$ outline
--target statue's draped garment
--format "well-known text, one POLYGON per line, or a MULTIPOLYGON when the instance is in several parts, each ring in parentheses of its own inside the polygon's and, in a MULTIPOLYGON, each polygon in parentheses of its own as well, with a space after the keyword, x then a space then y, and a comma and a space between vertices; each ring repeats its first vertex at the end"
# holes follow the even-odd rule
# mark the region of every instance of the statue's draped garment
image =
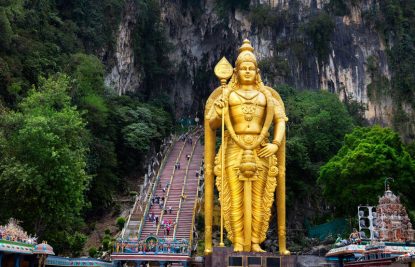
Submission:
MULTIPOLYGON (((275 90, 260 83, 257 89, 266 96, 267 103, 265 109, 265 116, 262 134, 236 134, 232 129, 232 118, 225 112, 226 133, 218 152, 214 158, 208 155, 214 155, 215 146, 213 141, 216 137, 216 131, 207 129, 205 139, 207 159, 205 163, 206 175, 212 175, 212 169, 216 178, 216 185, 219 192, 219 198, 224 216, 224 225, 227 232, 227 238, 234 243, 242 244, 244 221, 244 202, 244 182, 240 179, 241 173, 240 169, 244 152, 247 146, 253 153, 253 157, 256 167, 256 178, 252 183, 252 242, 258 244, 265 240, 271 214, 271 208, 274 201, 274 193, 277 185, 285 187, 285 136, 280 144, 277 153, 269 157, 258 158, 259 151, 269 140, 269 128, 272 122, 280 119, 287 120, 285 113, 284 104, 279 95, 275 90), (224 163, 225 169, 222 187, 221 170, 222 162, 221 151, 225 147, 225 156, 224 163)), ((215 113, 214 103, 222 94, 222 87, 218 87, 210 96, 206 104, 205 115, 205 127, 209 127, 207 122, 215 113)), ((224 94, 226 102, 231 92, 235 89, 232 83, 233 78, 226 87, 224 94)), ((284 199, 283 203, 285 206, 285 192, 284 199)), ((284 227, 284 239, 285 237, 285 225, 284 227)), ((285 213, 283 216, 285 221, 285 213)))

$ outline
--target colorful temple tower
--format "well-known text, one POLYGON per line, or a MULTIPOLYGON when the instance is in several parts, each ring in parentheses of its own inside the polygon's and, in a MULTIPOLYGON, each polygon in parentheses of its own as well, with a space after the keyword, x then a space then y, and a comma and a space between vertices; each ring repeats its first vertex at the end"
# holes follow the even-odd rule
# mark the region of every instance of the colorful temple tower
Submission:
POLYGON ((393 193, 386 185, 386 179, 384 195, 379 198, 377 206, 359 206, 358 210, 359 224, 360 229, 370 230, 370 237, 361 234, 361 243, 353 243, 353 239, 346 240, 336 243, 334 247, 326 255, 326 259, 330 262, 330 266, 343 267, 364 267, 368 266, 387 267, 415 267, 415 250, 414 231, 406 210, 404 206, 400 203, 400 198, 393 193))
POLYGON ((377 217, 375 221, 375 235, 380 240, 392 242, 399 242, 414 241, 414 231, 406 210, 404 206, 400 203, 400 198, 397 196, 388 188, 385 192, 383 196, 379 198, 379 203, 376 209, 377 217))
POLYGON ((79 258, 73 258, 54 256, 53 248, 45 242, 37 244, 37 238, 29 236, 18 224, 18 220, 10 219, 8 224, 4 226, 0 225, 0 267, 82 267, 114 267, 112 262, 87 257, 79 258))

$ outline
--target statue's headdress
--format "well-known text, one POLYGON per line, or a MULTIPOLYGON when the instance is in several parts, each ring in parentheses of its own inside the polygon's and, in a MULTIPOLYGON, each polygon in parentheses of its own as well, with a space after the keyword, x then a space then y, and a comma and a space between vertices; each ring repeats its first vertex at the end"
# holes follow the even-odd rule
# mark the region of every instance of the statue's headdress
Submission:
POLYGON ((250 41, 247 39, 246 38, 243 42, 242 46, 239 49, 239 54, 236 60, 236 61, 235 65, 237 69, 241 63, 244 62, 250 62, 254 63, 257 68, 257 61, 255 56, 253 52, 255 50, 254 49, 251 45, 250 41))

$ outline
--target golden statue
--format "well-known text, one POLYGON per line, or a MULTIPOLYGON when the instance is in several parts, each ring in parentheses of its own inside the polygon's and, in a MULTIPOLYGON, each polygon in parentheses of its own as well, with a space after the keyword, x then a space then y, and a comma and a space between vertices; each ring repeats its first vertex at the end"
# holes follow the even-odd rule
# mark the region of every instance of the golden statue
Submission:
POLYGON ((287 119, 282 99, 276 91, 262 83, 253 48, 248 40, 244 40, 243 44, 240 48, 234 69, 224 57, 215 68, 215 72, 222 84, 208 97, 205 112, 205 254, 211 254, 212 248, 213 179, 215 174, 221 208, 221 246, 223 246, 223 220, 227 233, 227 237, 233 244, 235 252, 244 251, 264 252, 259 245, 265 240, 270 218, 275 189, 277 189, 277 202, 279 253, 286 256, 290 253, 286 248, 285 209, 285 126, 287 119), (215 157, 216 132, 217 128, 222 128, 222 143, 219 151, 215 157), (274 122, 274 129, 271 143, 268 131, 274 122), (226 82, 231 77, 230 83, 226 82))

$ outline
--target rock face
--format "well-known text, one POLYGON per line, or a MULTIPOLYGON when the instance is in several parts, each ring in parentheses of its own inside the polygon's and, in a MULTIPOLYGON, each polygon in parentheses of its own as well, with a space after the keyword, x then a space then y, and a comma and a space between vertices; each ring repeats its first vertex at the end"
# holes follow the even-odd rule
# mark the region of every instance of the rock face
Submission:
POLYGON ((388 241, 393 242, 398 242, 413 241, 415 232, 412 227, 411 223, 405 208, 400 202, 400 198, 395 195, 391 190, 387 190, 382 197, 379 198, 379 203, 376 209, 377 216, 376 221, 376 226, 375 231, 377 231, 380 240, 388 241))
MULTIPOLYGON (((260 62, 263 78, 267 84, 285 83, 300 89, 325 90, 338 94, 341 100, 354 100, 368 107, 364 115, 369 122, 392 126, 394 104, 389 94, 374 96, 368 92, 368 86, 372 83, 373 76, 368 69, 368 61, 372 59, 376 61, 377 74, 390 81, 391 75, 383 41, 378 32, 364 20, 364 15, 379 4, 378 0, 353 1, 355 5, 349 4, 350 12, 344 16, 334 16, 334 26, 322 38, 327 40, 321 43, 321 49, 310 41, 316 36, 307 35, 308 23, 323 13, 330 1, 326 0, 250 0, 250 12, 232 8, 222 11, 216 0, 194 1, 185 0, 179 1, 160 0, 161 15, 160 19, 167 32, 167 38, 172 45, 170 56, 175 71, 168 93, 174 105, 177 117, 186 116, 200 112, 209 94, 219 83, 213 75, 213 67, 222 56, 226 55, 229 61, 234 62, 238 48, 244 38, 250 39, 260 62)), ((117 40, 116 64, 107 76, 107 84, 114 86, 119 94, 140 90, 143 75, 140 69, 140 62, 134 62, 132 51, 131 27, 135 22, 132 15, 135 11, 134 1, 127 1, 117 40)), ((401 108, 410 116, 414 113, 412 106, 405 105, 401 108)), ((415 132, 414 125, 408 125, 404 132, 415 132)))
POLYGON ((136 22, 136 17, 137 7, 134 0, 127 0, 122 16, 121 22, 118 29, 116 43, 116 49, 114 57, 115 62, 105 79, 106 85, 116 90, 119 95, 125 94, 127 91, 133 92, 139 88, 142 80, 142 75, 139 68, 139 64, 136 64, 133 49, 133 43, 132 32, 136 22))

